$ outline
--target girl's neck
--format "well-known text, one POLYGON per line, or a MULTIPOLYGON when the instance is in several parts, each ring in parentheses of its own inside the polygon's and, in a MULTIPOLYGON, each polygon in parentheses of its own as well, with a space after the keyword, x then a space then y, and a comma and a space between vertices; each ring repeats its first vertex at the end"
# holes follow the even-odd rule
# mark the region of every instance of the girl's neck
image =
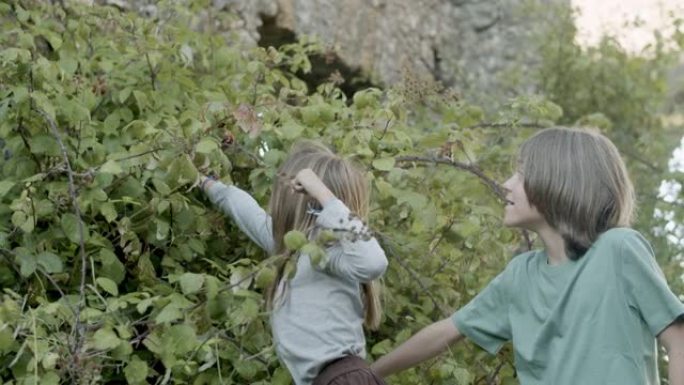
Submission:
POLYGON ((543 243, 548 256, 548 264, 555 265, 563 264, 569 260, 566 253, 565 241, 562 236, 558 231, 547 225, 537 231, 536 231, 543 243))

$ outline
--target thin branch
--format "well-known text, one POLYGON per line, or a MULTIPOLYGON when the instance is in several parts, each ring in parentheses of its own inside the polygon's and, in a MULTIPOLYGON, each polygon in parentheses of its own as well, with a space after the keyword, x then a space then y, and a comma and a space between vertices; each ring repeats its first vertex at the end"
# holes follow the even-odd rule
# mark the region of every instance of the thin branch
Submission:
POLYGON ((475 175, 485 184, 491 189, 500 200, 505 201, 505 193, 502 187, 495 181, 486 175, 484 173, 479 167, 473 164, 468 164, 461 162, 455 161, 449 158, 445 157, 415 156, 399 156, 394 159, 397 163, 412 162, 442 164, 448 165, 471 173, 475 175))
POLYGON ((484 122, 478 124, 466 127, 464 129, 492 128, 509 128, 513 127, 530 128, 546 128, 550 126, 538 123, 500 123, 484 122))
POLYGON ((156 83, 156 76, 157 74, 152 65, 150 60, 149 53, 145 53, 146 61, 147 62, 150 73, 150 80, 151 82, 152 88, 155 92, 157 90, 156 83))
POLYGON ((9 265, 10 265, 17 275, 21 276, 20 269, 15 265, 17 264, 8 257, 11 255, 15 255, 10 251, 9 250, 2 248, 4 249, 0 249, 0 255, 2 255, 6 260, 9 265))
POLYGON ((76 309, 74 309, 70 302, 66 299, 66 295, 62 290, 61 288, 50 274, 46 272, 43 268, 39 267, 36 269, 45 276, 51 283, 60 294, 64 301, 75 316, 77 315, 76 309))
POLYGON ((68 153, 60 134, 56 123, 46 112, 41 109, 36 110, 45 119, 49 126, 53 135, 57 141, 61 151, 64 162, 68 172, 68 188, 71 199, 72 199, 73 209, 78 221, 79 241, 79 250, 81 262, 81 276, 79 288, 79 302, 75 314, 75 323, 71 333, 76 333, 77 339, 75 345, 71 347, 71 353, 75 360, 79 360, 78 353, 84 341, 84 333, 83 326, 80 320, 80 314, 85 304, 85 291, 87 271, 87 258, 85 250, 84 233, 84 227, 80 208, 78 204, 78 195, 75 187, 74 178, 74 173, 69 160, 68 153))
MULTIPOLYGON (((159 147, 140 153, 120 158, 116 159, 112 159, 115 161, 123 161, 132 159, 140 157, 157 152, 164 149, 165 148, 159 147)), ((103 166, 105 164, 103 163, 93 168, 96 170, 103 166)))
POLYGON ((663 171, 662 169, 653 163, 644 158, 639 154, 635 151, 630 150, 632 149, 621 148, 622 153, 628 157, 644 165, 653 171, 657 173, 662 173, 663 171))
POLYGON ((381 135, 382 136, 375 138, 378 140, 382 140, 388 131, 389 126, 392 120, 392 117, 389 117, 389 118, 386 122, 385 126, 381 135))
POLYGON ((39 170, 43 169, 42 168, 40 161, 36 155, 32 150, 29 142, 26 135, 25 128, 23 125, 23 119, 20 117, 18 122, 17 131, 20 135, 22 141, 29 152, 31 157, 34 161, 38 167, 39 170))

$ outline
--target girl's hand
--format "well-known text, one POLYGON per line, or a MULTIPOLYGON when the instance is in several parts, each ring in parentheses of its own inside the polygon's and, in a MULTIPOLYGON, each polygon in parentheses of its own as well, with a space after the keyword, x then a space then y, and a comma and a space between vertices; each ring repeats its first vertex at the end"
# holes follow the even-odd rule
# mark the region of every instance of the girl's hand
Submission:
POLYGON ((306 193, 318 201, 322 207, 326 202, 336 197, 334 195, 313 171, 307 168, 308 169, 303 169, 298 172, 292 182, 292 187, 295 192, 299 192, 306 193))
POLYGON ((215 183, 215 179, 213 177, 209 176, 202 175, 200 178, 200 189, 206 191, 215 183))

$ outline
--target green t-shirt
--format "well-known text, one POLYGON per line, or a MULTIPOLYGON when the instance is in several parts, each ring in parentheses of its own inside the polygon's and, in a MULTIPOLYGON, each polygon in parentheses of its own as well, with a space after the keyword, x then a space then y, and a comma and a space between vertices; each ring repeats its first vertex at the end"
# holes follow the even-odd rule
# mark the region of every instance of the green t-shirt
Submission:
POLYGON ((453 321, 461 333, 492 354, 497 352, 505 341, 512 340, 518 377, 522 385, 654 385, 658 383, 656 336, 676 319, 684 314, 684 304, 673 294, 656 262, 650 245, 638 232, 625 228, 616 228, 603 233, 582 258, 559 265, 548 265, 546 252, 534 251, 516 256, 491 283, 469 303, 454 314, 453 321))

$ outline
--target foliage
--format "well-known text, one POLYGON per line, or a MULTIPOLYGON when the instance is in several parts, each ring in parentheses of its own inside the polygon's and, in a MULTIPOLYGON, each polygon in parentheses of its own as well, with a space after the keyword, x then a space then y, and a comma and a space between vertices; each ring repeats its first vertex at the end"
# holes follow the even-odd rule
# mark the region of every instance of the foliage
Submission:
MULTIPOLYGON (((391 267, 386 277, 386 316, 381 330, 368 335, 370 355, 381 355, 422 327, 465 304, 503 267, 511 255, 529 245, 521 234, 500 227, 500 189, 496 181, 506 178, 519 140, 538 128, 563 118, 559 105, 535 96, 518 98, 492 116, 417 78, 391 90, 363 89, 349 99, 331 82, 312 89, 292 74, 310 69, 308 55, 319 50, 315 41, 304 41, 274 49, 244 49, 229 35, 200 33, 188 27, 199 22, 185 7, 165 4, 156 23, 109 7, 59 6, 15 1, 0 5, 0 135, 4 142, 0 188, 0 283, 4 289, 0 310, 0 378, 8 384, 172 383, 177 384, 288 384, 291 380, 273 352, 261 290, 273 279, 272 261, 214 209, 197 190, 198 172, 214 172, 224 181, 247 189, 265 206, 278 163, 297 137, 319 138, 343 154, 354 156, 366 169, 374 193, 370 223, 390 257, 391 267)), ((392 379, 394 384, 515 383, 510 351, 506 349, 495 360, 483 360, 485 353, 467 344, 448 355, 392 379)), ((302 245, 292 234, 293 247, 302 245)))

